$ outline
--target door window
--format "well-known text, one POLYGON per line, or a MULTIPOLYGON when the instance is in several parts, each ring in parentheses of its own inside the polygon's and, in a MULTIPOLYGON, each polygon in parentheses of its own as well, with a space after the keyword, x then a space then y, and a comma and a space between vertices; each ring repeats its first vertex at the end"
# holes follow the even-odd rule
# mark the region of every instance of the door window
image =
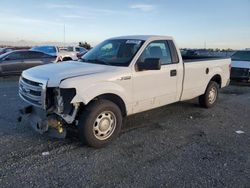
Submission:
POLYGON ((54 54, 58 52, 59 50, 59 48, 58 47, 50 46, 39 46, 31 48, 31 50, 43 52, 49 54, 54 54))
POLYGON ((39 59, 52 57, 50 55, 42 53, 43 52, 30 51, 26 51, 28 52, 23 52, 23 58, 26 59, 39 59))
POLYGON ((146 58, 159 58, 162 65, 172 64, 170 63, 172 63, 170 50, 168 45, 167 41, 153 41, 155 42, 151 42, 145 49, 141 55, 138 61, 140 62, 144 62, 146 58))
POLYGON ((14 52, 10 54, 6 57, 6 59, 11 60, 16 60, 23 59, 23 56, 21 52, 14 52))

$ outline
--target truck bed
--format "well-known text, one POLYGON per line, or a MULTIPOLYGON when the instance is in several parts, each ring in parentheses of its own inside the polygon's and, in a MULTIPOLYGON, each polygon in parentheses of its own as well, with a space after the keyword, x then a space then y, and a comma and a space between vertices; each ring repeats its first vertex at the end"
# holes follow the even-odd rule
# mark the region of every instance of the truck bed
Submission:
POLYGON ((230 58, 210 57, 212 56, 206 57, 196 56, 195 58, 194 55, 191 59, 191 57, 185 60, 185 62, 183 59, 184 65, 184 80, 183 87, 182 100, 188 100, 195 96, 199 96, 203 94, 204 94, 205 91, 208 84, 212 77, 216 75, 217 74, 219 75, 221 80, 220 79, 221 84, 220 87, 224 87, 227 85, 230 72, 229 66, 231 62, 230 58))
POLYGON ((224 57, 210 56, 198 56, 200 55, 192 56, 182 55, 182 58, 184 63, 188 63, 200 61, 216 60, 225 59, 229 59, 224 57))

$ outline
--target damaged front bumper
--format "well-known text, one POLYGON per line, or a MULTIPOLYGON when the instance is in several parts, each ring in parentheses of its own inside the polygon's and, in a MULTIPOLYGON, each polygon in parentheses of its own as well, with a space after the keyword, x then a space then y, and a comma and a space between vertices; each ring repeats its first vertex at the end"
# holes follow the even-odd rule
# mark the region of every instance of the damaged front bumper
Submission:
POLYGON ((41 134, 47 134, 52 137, 57 138, 64 138, 66 137, 66 133, 67 131, 65 127, 66 123, 64 122, 62 118, 55 114, 48 115, 44 110, 34 106, 30 105, 20 110, 20 116, 18 119, 18 121, 22 121, 22 119, 28 119, 29 122, 32 128, 37 132, 41 134))

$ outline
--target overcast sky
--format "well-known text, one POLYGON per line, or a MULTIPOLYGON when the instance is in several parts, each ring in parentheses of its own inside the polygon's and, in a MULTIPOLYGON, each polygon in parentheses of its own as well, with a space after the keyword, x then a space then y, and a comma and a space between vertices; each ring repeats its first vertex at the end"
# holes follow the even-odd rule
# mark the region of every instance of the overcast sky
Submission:
POLYGON ((169 35, 174 36, 180 47, 204 47, 205 41, 208 48, 250 48, 250 0, 143 0, 139 1, 135 0, 66 0, 0 0, 1 4, 0 19, 0 41, 16 41, 23 40, 39 42, 63 42, 63 37, 64 23, 66 30, 66 42, 72 42, 87 41, 93 45, 107 38, 115 36, 137 34, 146 34, 169 35))

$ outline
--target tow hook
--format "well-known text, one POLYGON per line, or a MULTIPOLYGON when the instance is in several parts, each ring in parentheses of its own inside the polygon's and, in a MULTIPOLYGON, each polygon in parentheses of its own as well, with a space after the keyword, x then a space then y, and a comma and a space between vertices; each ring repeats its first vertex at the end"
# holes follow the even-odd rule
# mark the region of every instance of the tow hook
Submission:
MULTIPOLYGON (((64 130, 62 126, 60 126, 58 127, 58 131, 61 135, 62 134, 64 130)), ((57 123, 60 124, 60 122, 57 123)))
POLYGON ((41 110, 32 106, 28 106, 24 108, 23 107, 20 111, 19 109, 20 115, 17 120, 20 122, 22 121, 23 117, 28 116, 29 118, 29 122, 33 129, 41 134, 46 133, 48 133, 48 135, 54 138, 64 138, 66 137, 67 129, 65 128, 67 123, 59 116, 54 114, 48 115, 41 110))
POLYGON ((48 128, 49 126, 48 132, 51 137, 56 138, 65 138, 67 133, 67 129, 65 127, 65 122, 59 118, 55 115, 50 115, 52 116, 48 116, 47 122, 48 128))
POLYGON ((48 126, 57 130, 59 134, 63 134, 65 132, 64 123, 63 121, 56 116, 54 115, 50 115, 52 116, 48 116, 48 118, 47 122, 48 126))

